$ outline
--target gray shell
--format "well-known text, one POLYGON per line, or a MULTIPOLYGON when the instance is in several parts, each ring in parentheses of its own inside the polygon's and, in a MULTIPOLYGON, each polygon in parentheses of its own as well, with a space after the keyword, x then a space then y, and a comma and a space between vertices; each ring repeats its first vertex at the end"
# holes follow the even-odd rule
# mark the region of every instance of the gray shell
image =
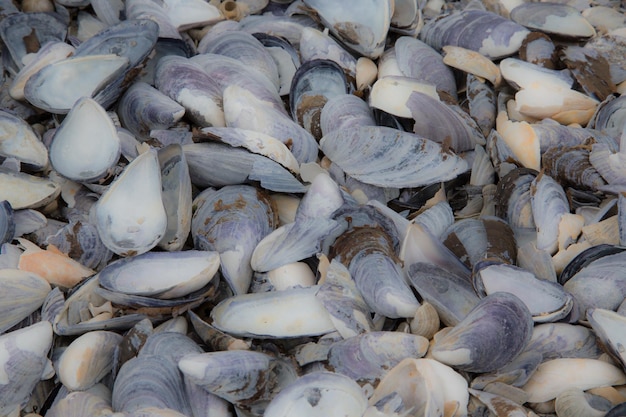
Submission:
POLYGON ((500 368, 506 365, 516 358, 524 349, 530 340, 532 334, 533 322, 532 317, 528 309, 519 298, 509 293, 501 292, 496 292, 482 299, 478 304, 462 321, 445 333, 435 337, 435 341, 431 351, 434 358, 458 369, 473 372, 489 372, 500 368))
POLYGON ((480 53, 491 59, 496 59, 515 54, 519 49, 523 40, 529 32, 525 27, 494 13, 481 10, 470 9, 459 12, 454 12, 438 19, 433 19, 426 24, 420 33, 419 38, 438 51, 446 45, 460 46, 480 53))
POLYGON ((387 127, 365 126, 354 129, 334 131, 324 136, 320 142, 321 150, 347 174, 362 182, 383 187, 416 187, 454 178, 468 168, 467 163, 454 154, 443 152, 441 145, 422 137, 387 127))

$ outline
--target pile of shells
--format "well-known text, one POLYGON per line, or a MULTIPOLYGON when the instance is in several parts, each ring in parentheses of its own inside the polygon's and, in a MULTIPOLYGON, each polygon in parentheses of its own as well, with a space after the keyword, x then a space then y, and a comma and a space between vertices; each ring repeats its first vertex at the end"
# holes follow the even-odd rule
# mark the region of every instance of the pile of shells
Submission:
POLYGON ((626 416, 626 18, 623 0, 567 0, 562 2, 403 0, 0 0, 1 77, 0 100, 0 286, 0 390, 0 416, 224 417, 229 416, 602 417, 626 416))

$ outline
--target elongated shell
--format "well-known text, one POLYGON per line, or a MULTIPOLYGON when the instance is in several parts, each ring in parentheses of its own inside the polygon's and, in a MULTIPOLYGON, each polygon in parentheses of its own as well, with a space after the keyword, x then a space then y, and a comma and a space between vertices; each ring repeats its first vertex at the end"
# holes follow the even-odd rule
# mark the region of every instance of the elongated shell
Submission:
POLYGON ((164 252, 150 252, 130 258, 122 259, 110 264, 100 272, 100 285, 110 290, 124 293, 169 299, 184 296, 205 286, 214 276, 220 265, 219 254, 215 252, 188 250, 186 251, 164 252))
POLYGON ((227 298, 210 311, 214 326, 223 331, 234 335, 243 336, 278 338, 319 335, 332 332, 335 328, 324 307, 314 294, 319 290, 318 286, 303 288, 294 288, 276 292, 245 294, 227 298))
POLYGON ((374 126, 366 126, 355 129, 334 131, 324 136, 320 142, 321 150, 347 174, 362 182, 383 187, 416 187, 450 179, 465 171, 468 167, 466 162, 454 154, 445 152, 440 145, 422 137, 390 128, 374 126))
POLYGON ((4 157, 12 157, 17 159, 22 163, 30 165, 39 170, 44 168, 48 163, 48 151, 29 124, 22 119, 6 111, 0 111, 0 155, 4 157))
POLYGON ((264 353, 244 350, 236 350, 232 351, 225 351, 201 353, 195 353, 184 356, 178 361, 178 368, 192 382, 202 387, 206 390, 227 400, 234 403, 243 403, 268 398, 273 385, 271 370, 274 364, 271 356, 264 353))

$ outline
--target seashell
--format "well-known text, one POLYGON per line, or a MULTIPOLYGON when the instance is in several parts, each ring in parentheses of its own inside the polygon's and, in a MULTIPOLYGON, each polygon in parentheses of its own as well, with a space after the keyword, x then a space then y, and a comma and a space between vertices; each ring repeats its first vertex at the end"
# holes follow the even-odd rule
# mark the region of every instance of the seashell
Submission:
POLYGON ((491 12, 480 10, 466 10, 455 12, 441 18, 432 20, 426 23, 420 34, 419 38, 438 51, 447 45, 458 46, 475 51, 491 59, 502 58, 516 53, 519 49, 523 40, 528 35, 529 31, 519 24, 491 12))
POLYGON ((31 175, 25 173, 15 172, 6 168, 0 167, 0 183, 4 184, 0 189, 0 201, 7 201, 14 210, 29 208, 43 207, 57 198, 61 191, 60 185, 55 182, 48 179, 31 175))
POLYGON ((432 359, 422 358, 417 359, 407 358, 386 373, 369 400, 370 407, 392 395, 399 395, 405 410, 417 410, 419 415, 430 416, 443 415, 445 409, 445 415, 459 417, 467 414, 467 408, 469 400, 467 381, 459 374, 450 367, 432 359))
POLYGON ((329 60, 334 62, 342 68, 346 75, 353 79, 356 75, 357 59, 347 51, 326 33, 313 28, 304 27, 300 40, 300 53, 303 63, 315 60, 329 60))
POLYGON ((185 107, 185 114, 201 127, 210 126, 224 127, 226 125, 220 88, 216 81, 206 74, 200 65, 184 57, 176 56, 164 56, 158 62, 155 74, 155 85, 158 90, 185 107))
POLYGON ((595 246, 591 247, 581 252, 569 262, 563 270, 559 277, 559 282, 563 285, 576 274, 591 263, 605 256, 610 255, 617 254, 623 251, 622 247, 605 244, 595 246))
POLYGON ((35 106, 46 111, 63 114, 67 113, 78 99, 84 96, 95 97, 106 85, 110 85, 116 78, 120 77, 128 66, 129 62, 128 58, 111 54, 109 55, 91 55, 69 58, 49 64, 28 79, 24 88, 25 99, 35 106), (74 81, 69 89, 67 83, 70 79, 74 81), (89 73, 89 77, 81 76, 89 73))
POLYGON ((208 42, 201 40, 197 48, 199 54, 214 54, 227 56, 238 60, 247 67, 252 68, 257 71, 269 80, 277 92, 280 87, 280 83, 278 71, 275 61, 260 41, 250 34, 240 30, 225 31, 217 36, 208 38, 208 42))
POLYGON ((286 116, 288 115, 282 100, 274 84, 264 76, 258 72, 246 66, 238 60, 227 56, 222 55, 205 53, 193 56, 190 60, 200 65, 209 76, 221 87, 222 95, 227 87, 235 85, 247 91, 258 100, 265 103, 269 103, 273 109, 286 116))
POLYGON ((183 356, 178 362, 178 368, 191 382, 200 386, 204 389, 229 401, 236 404, 244 404, 260 400, 268 399, 274 383, 272 379, 273 358, 265 353, 244 350, 229 351, 194 353, 183 356))
POLYGON ((99 381, 110 372, 113 366, 113 352, 121 341, 123 337, 117 333, 106 331, 92 331, 84 334, 73 341, 63 352, 58 363, 58 376, 62 384, 69 389, 73 391, 82 391, 88 389, 99 381))
POLYGON ((591 37, 595 35, 595 31, 593 27, 580 13, 577 9, 566 4, 549 3, 540 5, 531 5, 524 3, 511 10, 510 17, 513 21, 518 23, 528 28, 559 36, 578 39, 591 37))
POLYGON ((626 319, 621 315, 613 311, 599 308, 591 308, 587 310, 586 316, 598 338, 602 344, 624 369, 626 366, 626 356, 623 350, 624 343, 623 336, 623 328, 626 324, 626 319))
POLYGON ((523 388, 529 396, 528 402, 544 402, 555 398, 568 389, 576 388, 582 390, 603 386, 624 384, 626 377, 622 371, 612 365, 597 359, 571 358, 560 358, 544 361, 523 388))
POLYGON ((465 277, 456 275, 440 268, 440 267, 426 263, 418 262, 410 265, 408 272, 408 276, 412 285, 416 290, 424 301, 429 303, 435 308, 442 323, 447 326, 455 326, 460 322, 466 318, 470 311, 479 303, 479 299, 470 283, 465 277))
POLYGON ((329 351, 328 360, 335 372, 348 376, 353 380, 362 382, 367 381, 374 383, 384 377, 388 369, 392 368, 406 358, 420 358, 424 356, 428 348, 428 342, 426 338, 408 333, 392 332, 368 332, 339 341, 332 344, 329 351))
POLYGON ((34 273, 13 269, 6 268, 0 270, 0 281, 4 289, 2 295, 2 310, 0 314, 2 320, 0 323, 0 333, 3 333, 21 321, 42 306, 46 297, 51 290, 50 285, 45 279, 34 273))
POLYGON ((408 118, 412 117, 412 111, 407 104, 411 95, 415 92, 423 93, 438 101, 439 99, 434 85, 423 83, 408 77, 400 75, 389 75, 383 76, 379 73, 379 78, 372 86, 369 97, 369 104, 371 108, 379 109, 396 116, 408 118))
POLYGON ((499 415, 503 417, 526 416, 531 416, 528 410, 510 399, 484 391, 469 388, 469 393, 475 397, 484 404, 485 404, 490 411, 496 415, 499 415))
POLYGON ((486 138, 490 133, 495 126, 496 114, 495 91, 486 83, 483 80, 472 74, 468 74, 466 80, 468 103, 468 108, 470 116, 475 120, 480 130, 486 138))
POLYGON ((441 362, 459 369, 474 372, 487 372, 495 370, 509 363, 522 352, 530 340, 533 326, 532 316, 525 305, 518 297, 506 292, 496 292, 480 300, 474 309, 462 320, 450 330, 439 337, 435 336, 434 343, 431 352, 433 357, 441 362), (499 344, 493 344, 498 339, 499 344))
POLYGON ((288 146, 299 163, 314 162, 317 158, 318 148, 317 143, 310 133, 280 112, 266 105, 249 91, 235 85, 231 85, 224 90, 224 112, 227 126, 241 128, 260 132, 276 138, 288 146), (249 117, 252 113, 256 117, 249 117))
POLYGON ((536 278, 533 274, 513 265, 500 264, 483 261, 474 266, 473 285, 480 296, 491 294, 498 291, 510 292, 522 300, 532 314, 535 323, 553 322, 562 319, 571 311, 574 301, 571 295, 564 291, 561 285, 536 278))
POLYGON ((545 324, 539 324, 535 326, 531 340, 526 348, 525 352, 534 352, 542 354, 545 360, 560 358, 580 358, 597 359, 601 353, 599 347, 597 346, 595 334, 589 329, 583 326, 564 323, 547 323, 545 324))
POLYGON ((623 415, 626 410, 626 401, 615 406, 608 411, 605 415, 605 417, 618 417, 621 415, 623 415))
POLYGON ((366 303, 351 277, 349 271, 342 263, 335 259, 330 262, 325 278, 316 295, 328 312, 331 320, 339 333, 346 339, 353 336, 371 331, 374 326, 369 312, 369 308, 366 303))
POLYGON ((517 246, 513 232, 507 223, 496 217, 484 217, 480 219, 462 219, 452 224, 440 237, 444 244, 462 261, 470 268, 474 266, 483 259, 497 260, 510 264, 516 264, 517 246))
POLYGON ((301 63, 299 54, 293 46, 284 38, 263 33, 253 33, 253 36, 258 39, 273 58, 277 68, 279 79, 279 87, 278 91, 281 96, 288 95, 293 76, 301 63))
POLYGON ((105 247, 100 238, 95 225, 91 223, 72 220, 55 234, 48 237, 45 242, 47 245, 51 245, 59 250, 85 267, 95 270, 100 270, 111 258, 113 254, 109 249, 105 247))
POLYGON ((36 245, 25 239, 18 239, 25 250, 20 256, 18 267, 21 270, 31 272, 40 276, 46 280, 51 284, 67 288, 71 288, 80 282, 85 278, 94 274, 94 271, 85 267, 67 256, 50 244, 45 251, 36 245))
POLYGON ((540 32, 531 32, 522 43, 522 45, 519 51, 519 56, 521 60, 549 69, 555 69, 556 53, 555 54, 556 47, 548 35, 540 32))
POLYGON ((118 102, 117 113, 123 126, 133 133, 137 138, 148 138, 151 130, 166 129, 176 124, 185 115, 185 108, 152 86, 144 82, 134 82, 122 96, 118 102))
POLYGON ((613 94, 604 100, 598 107, 590 122, 590 127, 602 131, 615 138, 619 138, 626 123, 626 111, 624 110, 626 106, 626 99, 622 96, 616 97, 613 94))
POLYGON ((250 181, 258 181, 264 189, 280 192, 297 193, 303 193, 307 189, 290 172, 274 161, 260 155, 219 143, 195 143, 182 146, 189 167, 190 175, 193 184, 202 188, 214 186, 237 185, 250 181))
POLYGON ((626 256, 626 253, 621 252, 616 254, 603 256, 599 259, 593 261, 570 278, 563 286, 565 290, 572 294, 575 298, 579 315, 580 313, 583 318, 589 308, 602 308, 610 310, 615 310, 624 298, 624 279, 621 269, 621 264, 626 256))
POLYGON ((406 106, 410 109, 412 117, 415 121, 413 132, 420 136, 427 138, 444 146, 449 147, 456 152, 462 152, 473 148, 477 145, 485 143, 484 138, 474 120, 469 117, 461 110, 432 99, 428 95, 417 92, 411 94, 406 102, 406 106))
POLYGON ((39 380, 50 379, 54 374, 51 363, 47 357, 52 345, 52 327, 49 322, 44 321, 4 334, 0 336, 0 349, 2 353, 0 360, 4 366, 1 375, 4 383, 0 388, 0 414, 9 416, 27 402, 39 380), (10 364, 19 364, 19 366, 7 366, 10 364))
POLYGON ((73 412, 79 415, 101 416, 114 414, 110 402, 98 396, 87 391, 76 391, 70 393, 62 399, 58 401, 44 414, 49 417, 56 417, 71 416, 73 412))
POLYGON ((383 0, 370 0, 366 4, 349 2, 339 5, 334 2, 326 0, 306 0, 304 4, 315 11, 322 22, 336 38, 360 55, 375 59, 382 54, 390 24, 393 7, 389 1, 383 0), (357 17, 352 14, 355 7, 359 7, 362 12, 357 17))
POLYGON ((367 399, 359 386, 349 378, 338 374, 327 372, 315 372, 303 376, 277 394, 267 406, 264 415, 268 417, 281 417, 293 415, 306 416, 317 416, 338 414, 348 417, 357 417, 363 415, 367 407, 367 399))
POLYGON ((542 353, 527 349, 504 367, 493 372, 480 375, 475 377, 471 382, 471 387, 477 389, 483 389, 493 394, 498 394, 513 399, 520 395, 523 399, 522 403, 526 401, 524 392, 519 393, 517 387, 523 386, 534 372, 543 360, 542 353))
POLYGON ((428 302, 423 302, 418 308, 414 316, 410 321, 410 330, 412 334, 419 335, 425 337, 429 341, 440 328, 440 321, 438 313, 434 306, 428 302))
POLYGON ((202 348, 193 340, 184 334, 168 331, 160 332, 156 331, 147 337, 139 352, 138 356, 148 356, 152 355, 160 357, 165 360, 169 360, 176 367, 180 359, 189 354, 195 354, 203 352, 202 348))
POLYGON ((584 92, 601 100, 605 100, 609 96, 616 91, 616 87, 611 80, 610 68, 608 62, 597 50, 569 45, 560 51, 561 59, 571 71, 573 75, 581 86, 584 92))
POLYGON ((457 97, 456 85, 452 71, 446 66, 444 61, 440 54, 428 45, 420 40, 410 36, 402 36, 397 39, 394 46, 398 67, 403 75, 417 80, 417 81, 436 86, 437 90, 441 91, 445 93, 455 101, 457 97))
POLYGON ((0 156, 7 158, 15 158, 21 163, 38 170, 44 169, 48 163, 48 152, 43 144, 31 127, 24 120, 5 111, 0 111, 0 126, 2 130, 0 134, 0 156))
POLYGON ((483 55, 475 51, 458 46, 448 45, 441 47, 444 54, 443 63, 454 68, 464 71, 476 77, 490 81, 492 85, 499 86, 502 81, 500 70, 494 63, 483 55))
POLYGON ((542 166, 547 174, 556 179, 564 186, 572 186, 580 189, 597 190, 607 184, 600 174, 592 165, 590 159, 590 151, 589 147, 579 146, 577 147, 559 147, 549 148, 542 156, 542 166))
POLYGON ((365 126, 358 129, 336 131, 324 136, 320 142, 321 149, 327 157, 340 166, 345 173, 364 183, 385 187, 415 187, 453 178, 467 169, 467 163, 453 154, 443 154, 440 145, 419 136, 382 127, 365 126), (377 157, 383 154, 387 156, 384 161, 377 157), (367 148, 362 145, 366 139, 369 144, 367 148), (359 149, 363 152, 352 152, 353 149, 359 149), (420 148, 419 153, 412 150, 420 148))
POLYGON ((16 100, 24 100, 24 86, 28 79, 34 74, 48 64, 64 59, 72 55, 75 49, 70 45, 64 42, 58 41, 51 41, 42 45, 31 60, 18 72, 14 78, 9 91, 10 96, 16 100))
POLYGON ((100 273, 100 285, 108 290, 127 294, 170 299, 185 296, 206 286, 213 278, 220 265, 220 255, 216 252, 188 250, 184 251, 146 253, 129 258, 121 259, 106 266, 100 273))
POLYGON ((28 13, 12 13, 4 16, 0 25, 0 37, 6 46, 13 61, 18 68, 22 68, 24 65, 23 59, 28 53, 37 52, 39 46, 51 41, 64 42, 67 34, 67 27, 61 16, 55 13, 35 12, 28 13))
POLYGON ((55 170, 60 174, 71 180, 79 182, 91 182, 103 177, 112 169, 119 159, 121 150, 120 143, 115 126, 105 110, 94 100, 88 97, 82 97, 76 101, 62 123, 56 130, 53 140, 50 146, 50 162, 55 170), (66 150, 72 149, 71 153, 66 150))
POLYGON ((96 210, 96 224, 103 242, 111 251, 124 256, 132 256, 146 252, 157 245, 165 232, 167 225, 167 215, 163 206, 161 195, 161 176, 156 151, 150 150, 140 155, 127 166, 124 171, 109 187, 99 200, 96 210))
POLYGON ((107 24, 111 25, 119 23, 121 13, 124 9, 124 3, 120 0, 106 1, 108 0, 94 0, 90 2, 90 3, 98 19, 107 24))
MULTIPOLYGON (((197 335, 206 343, 208 347, 214 351, 237 350, 246 350, 250 349, 250 343, 246 341, 231 336, 213 327, 192 311, 188 311, 188 316, 197 335)), ((195 353, 202 353, 200 351, 195 353)))
POLYGON ((555 253, 558 247, 560 234, 560 224, 563 218, 567 218, 569 214, 570 210, 568 202, 562 187, 551 177, 546 174, 541 173, 532 181, 530 191, 533 216, 537 229, 537 249, 546 250, 551 253, 555 253))
POLYGON ((272 205, 267 196, 254 187, 244 185, 223 187, 219 190, 207 189, 197 197, 194 204, 195 210, 192 220, 192 235, 195 247, 202 250, 212 250, 220 253, 222 274, 236 294, 244 294, 248 289, 252 276, 252 268, 250 261, 257 244, 274 229, 277 220, 274 215, 272 205))
POLYGON ((607 400, 600 402, 596 401, 593 405, 589 402, 593 395, 584 392, 578 389, 571 389, 561 393, 556 397, 555 404, 555 409, 558 416, 568 416, 577 417, 575 416, 603 417, 611 407, 611 403, 607 400))
POLYGON ((414 0, 404 0, 400 1, 394 2, 393 14, 391 20, 391 24, 390 31, 397 32, 405 35, 416 36, 423 25, 421 9, 421 4, 414 0))
POLYGON ((348 84, 344 72, 334 61, 326 60, 313 60, 304 62, 298 69, 294 75, 290 91, 290 106, 293 118, 298 124, 306 129, 317 140, 321 139, 322 133, 320 123, 321 110, 330 98, 348 93, 348 84))
POLYGON ((296 174, 300 171, 299 163, 288 148, 279 140, 268 135, 255 131, 231 127, 226 128, 204 128, 200 132, 218 136, 219 140, 234 147, 241 147, 245 148, 251 152, 262 155, 275 161, 296 174))
POLYGON ((167 226, 158 246, 166 250, 173 251, 182 249, 190 232, 192 215, 191 181, 187 162, 181 146, 177 144, 172 144, 158 151, 159 164, 161 169, 162 199, 167 217, 167 226))
POLYGON ((184 392, 183 377, 174 363, 157 355, 140 355, 125 362, 119 370, 112 391, 112 404, 114 411, 119 412, 132 413, 147 407, 154 407, 174 410, 184 415, 191 415, 189 405, 184 392))
POLYGON ((379 225, 369 225, 357 227, 353 225, 334 241, 332 252, 348 269, 354 280, 357 288, 361 293, 370 310, 390 318, 412 317, 419 306, 419 303, 410 291, 391 245, 392 237, 379 225), (380 277, 385 277, 384 281, 380 281, 380 277))
POLYGON ((96 330, 127 330, 148 316, 144 314, 134 313, 113 317, 113 307, 101 296, 96 293, 99 283, 98 274, 85 281, 81 285, 77 286, 65 301, 62 307, 54 316, 53 324, 55 333, 59 335, 80 335, 86 332, 96 330))
POLYGON ((163 3, 164 12, 168 17, 172 25, 179 31, 184 31, 192 28, 216 23, 224 18, 217 6, 203 1, 195 0, 164 0, 163 3))
POLYGON ((243 294, 228 298, 217 305, 211 312, 214 326, 220 330, 237 336, 275 338, 322 335, 336 330, 320 300, 315 295, 320 286, 313 286, 304 288, 294 288, 276 292, 243 294))
POLYGON ((329 134, 333 131, 345 128, 355 128, 361 126, 375 126, 376 123, 371 110, 365 101, 352 94, 346 94, 330 97, 320 112, 320 128, 323 135, 329 134))

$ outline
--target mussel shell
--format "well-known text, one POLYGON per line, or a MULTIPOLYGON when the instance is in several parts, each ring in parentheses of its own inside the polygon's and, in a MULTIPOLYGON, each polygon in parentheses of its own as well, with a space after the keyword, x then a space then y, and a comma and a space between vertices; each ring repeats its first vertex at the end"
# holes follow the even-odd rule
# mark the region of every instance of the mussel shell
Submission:
POLYGON ((515 265, 517 257, 517 247, 514 235, 508 223, 496 217, 483 217, 479 219, 462 219, 451 225, 441 236, 443 243, 469 267, 473 267, 478 261, 485 259, 498 260, 515 265))
POLYGON ((590 148, 585 146, 579 146, 577 147, 555 147, 547 149, 542 155, 542 166, 547 174, 556 179, 564 186, 568 186, 583 190, 591 190, 596 191, 607 183, 589 160, 590 148))
POLYGON ((28 53, 37 52, 39 46, 51 41, 57 41, 64 42, 67 34, 67 27, 61 16, 55 13, 35 12, 30 13, 13 13, 3 17, 0 24, 0 35, 10 54, 15 64, 20 68, 24 65, 22 58, 28 53))
POLYGON ((243 294, 248 290, 252 276, 252 269, 250 262, 255 246, 277 226, 277 219, 272 203, 267 195, 257 188, 245 185, 223 186, 220 190, 207 189, 196 198, 191 230, 194 246, 201 250, 212 250, 220 253, 222 274, 236 294, 243 294))
POLYGON ((14 237, 15 233, 15 223, 13 215, 14 212, 10 203, 6 200, 2 200, 4 201, 0 201, 0 245, 12 241, 14 237))
POLYGON ((186 251, 164 252, 149 252, 129 258, 121 259, 106 266, 100 273, 100 285, 108 290, 125 294, 170 299, 186 296, 206 286, 214 276, 219 266, 219 254, 215 252, 188 250, 186 251))
POLYGON ((454 327, 439 337, 435 336, 435 341, 431 351, 434 358, 453 367, 470 372, 489 372, 500 368, 506 365, 516 358, 524 349, 530 340, 532 334, 533 324, 532 316, 524 303, 517 297, 509 293, 501 292, 496 292, 482 299, 466 317, 454 327))
POLYGON ((559 36, 571 38, 588 38, 595 35, 595 31, 591 25, 584 19, 576 8, 567 4, 550 3, 538 4, 534 4, 524 3, 514 8, 510 13, 510 18, 514 21, 528 28, 559 36))
POLYGON ((422 137, 390 128, 375 126, 365 126, 355 129, 344 129, 326 134, 320 141, 321 150, 347 174, 362 182, 383 187, 415 187, 452 179, 467 169, 467 163, 454 154, 443 152, 441 145, 422 137))
POLYGON ((0 157, 7 158, 15 158, 28 167, 32 167, 36 170, 40 170, 44 168, 48 165, 48 152, 41 140, 28 123, 21 118, 14 115, 6 111, 0 111, 0 128, 2 129, 0 135, 0 157))
POLYGON ((183 378, 176 365, 169 360, 165 360, 159 355, 142 355, 133 358, 124 363, 117 374, 112 392, 112 403, 114 411, 131 413, 146 407, 155 407, 175 410, 185 415, 191 415, 184 388, 183 378))
POLYGON ((530 190, 531 184, 538 174, 537 171, 527 168, 518 168, 510 171, 498 182, 496 194, 496 214, 510 224, 512 228, 528 228, 535 227, 534 220, 532 213, 530 190))
POLYGON ((367 407, 367 399, 358 384, 351 379, 342 375, 328 372, 314 372, 301 377, 278 394, 267 406, 264 416, 269 417, 284 417, 296 415, 303 416, 335 415, 335 413, 348 417, 355 417, 362 416, 367 407))
POLYGON ((322 108, 330 98, 348 93, 348 83, 342 69, 333 61, 322 59, 317 59, 306 62, 299 67, 293 77, 289 95, 291 112, 293 119, 306 129, 318 140, 322 137, 320 122, 322 108))
POLYGON ((2 300, 0 314, 0 333, 4 332, 22 320, 42 306, 46 297, 51 290, 50 284, 47 281, 36 274, 16 269, 10 269, 0 269, 0 283, 3 289, 0 299, 2 300))
POLYGON ((428 302, 434 306, 442 322, 447 326, 454 326, 464 319, 480 300, 473 289, 471 284, 466 278, 457 276, 434 265, 427 263, 420 262, 410 265, 408 271, 408 276, 412 285, 423 300, 428 302))
POLYGON ((516 53, 519 49, 523 40, 529 32, 525 27, 494 13, 482 10, 469 9, 459 12, 455 12, 438 19, 433 19, 426 24, 420 33, 420 38, 436 50, 440 50, 445 45, 459 46, 476 51, 492 59, 501 58, 516 53))

